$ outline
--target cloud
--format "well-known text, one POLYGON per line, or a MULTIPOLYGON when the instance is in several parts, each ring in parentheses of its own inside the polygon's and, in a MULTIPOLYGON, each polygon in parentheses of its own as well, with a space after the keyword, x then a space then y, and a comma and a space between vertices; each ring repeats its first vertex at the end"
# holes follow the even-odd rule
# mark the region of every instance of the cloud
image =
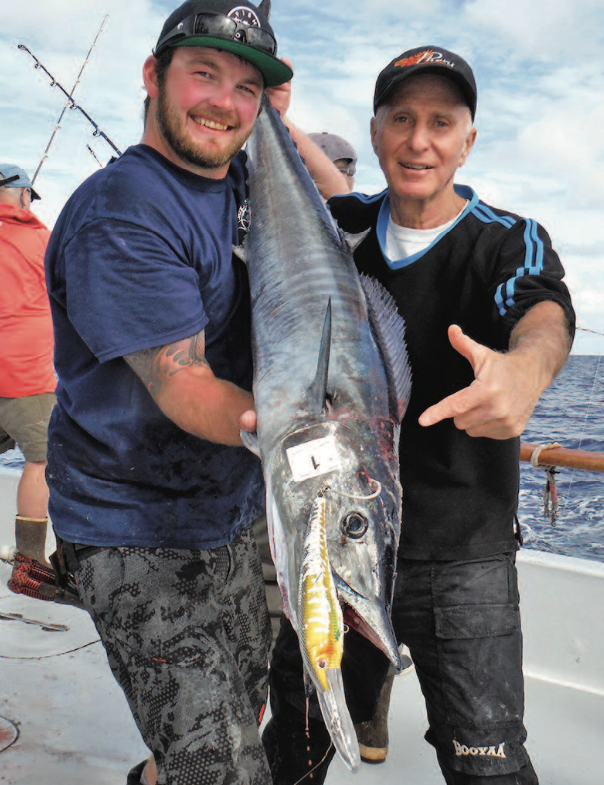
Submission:
POLYGON ((602 19, 602 8, 600 0, 577 0, 573 3, 563 0, 505 0, 474 0, 466 3, 464 9, 465 23, 473 30, 483 34, 483 40, 489 43, 496 57, 498 52, 501 59, 502 47, 492 44, 506 41, 508 52, 531 60, 560 62, 571 60, 577 62, 601 55, 601 43, 594 35, 594 30, 599 30, 602 19))
MULTIPOLYGON (((477 144, 457 179, 475 187, 485 201, 534 218, 546 226, 564 262, 581 323, 604 330, 601 294, 604 290, 604 227, 601 217, 604 206, 604 104, 604 76, 601 65, 604 13, 601 0, 505 0, 434 0, 404 5, 387 0, 307 0, 273 0, 272 22, 279 41, 279 53, 292 58, 296 72, 291 117, 304 131, 328 130, 346 137, 358 151, 357 188, 371 193, 382 189, 385 183, 368 138, 374 80, 385 64, 405 49, 424 44, 440 44, 465 56, 474 67, 479 87, 477 144)), ((16 46, 24 42, 66 88, 70 90, 105 14, 109 16, 77 90, 76 98, 121 150, 138 141, 142 130, 141 109, 144 96, 141 71, 166 17, 178 4, 178 0, 89 0, 32 0, 25 6, 4 1, 0 37, 0 159, 18 163, 34 173, 64 105, 64 97, 16 46)), ((37 183, 44 199, 35 211, 51 226, 69 195, 98 166, 87 146, 105 163, 113 152, 78 112, 68 111, 37 183)))

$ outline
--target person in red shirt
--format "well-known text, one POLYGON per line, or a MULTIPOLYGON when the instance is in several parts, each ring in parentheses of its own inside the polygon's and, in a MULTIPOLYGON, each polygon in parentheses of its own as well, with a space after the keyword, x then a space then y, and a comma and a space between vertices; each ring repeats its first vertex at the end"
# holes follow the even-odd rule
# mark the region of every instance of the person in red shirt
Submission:
POLYGON ((15 528, 17 552, 47 564, 45 552, 48 515, 48 490, 45 478, 48 424, 55 399, 56 380, 53 363, 53 330, 44 273, 44 255, 50 234, 48 229, 30 210, 32 200, 39 199, 26 172, 13 164, 0 164, 0 336, 0 454, 19 445, 26 461, 17 491, 17 514, 15 528))

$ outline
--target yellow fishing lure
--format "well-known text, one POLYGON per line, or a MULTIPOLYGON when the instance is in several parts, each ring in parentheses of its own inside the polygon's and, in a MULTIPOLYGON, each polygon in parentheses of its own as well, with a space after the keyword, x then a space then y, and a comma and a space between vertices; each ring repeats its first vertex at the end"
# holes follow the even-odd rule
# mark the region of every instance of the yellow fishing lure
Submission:
POLYGON ((305 664, 314 682, 322 687, 325 692, 330 688, 326 674, 327 670, 340 668, 343 651, 344 624, 329 562, 326 535, 326 502, 324 496, 320 495, 314 501, 309 523, 309 528, 304 547, 304 555, 301 569, 299 607, 301 614, 299 632, 302 644, 302 651, 305 664))

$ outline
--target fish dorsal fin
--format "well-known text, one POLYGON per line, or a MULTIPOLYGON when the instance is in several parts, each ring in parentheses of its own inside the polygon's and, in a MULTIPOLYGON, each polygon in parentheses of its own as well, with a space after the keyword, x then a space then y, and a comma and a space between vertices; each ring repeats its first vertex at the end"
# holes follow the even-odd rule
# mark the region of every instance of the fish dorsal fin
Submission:
POLYGON ((324 321, 315 377, 309 388, 309 407, 311 411, 322 412, 325 406, 325 402, 328 396, 327 389, 331 342, 332 315, 331 308, 331 296, 327 304, 324 321))
POLYGON ((371 328, 385 363, 389 384, 389 392, 392 414, 400 422, 405 412, 409 399, 411 388, 411 371, 406 348, 404 319, 400 314, 391 295, 377 280, 362 274, 360 278, 366 298, 371 328))

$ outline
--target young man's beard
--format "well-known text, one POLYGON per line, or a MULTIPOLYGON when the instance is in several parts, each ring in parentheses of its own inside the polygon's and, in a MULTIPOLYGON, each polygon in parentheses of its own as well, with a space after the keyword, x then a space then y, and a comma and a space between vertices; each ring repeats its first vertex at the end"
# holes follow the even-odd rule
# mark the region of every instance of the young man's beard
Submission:
POLYGON ((156 115, 159 128, 166 141, 180 159, 197 167, 208 169, 218 169, 229 163, 237 154, 251 133, 243 134, 236 138, 228 148, 221 150, 201 149, 188 135, 182 124, 179 114, 170 103, 165 86, 160 82, 156 111, 156 115))

